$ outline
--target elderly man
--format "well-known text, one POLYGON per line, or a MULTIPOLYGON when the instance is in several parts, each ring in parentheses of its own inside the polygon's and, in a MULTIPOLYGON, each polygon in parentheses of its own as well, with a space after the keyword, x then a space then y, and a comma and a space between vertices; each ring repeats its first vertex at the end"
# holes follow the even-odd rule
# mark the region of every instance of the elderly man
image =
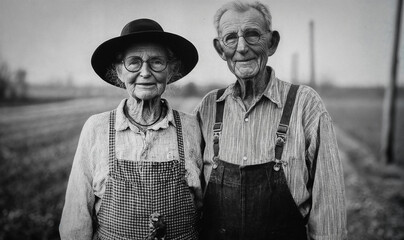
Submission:
POLYGON ((258 2, 250 3, 230 2, 217 11, 214 20, 218 35, 213 41, 216 51, 236 77, 238 81, 224 89, 213 91, 206 95, 195 111, 198 117, 205 142, 204 151, 204 173, 205 179, 204 214, 202 233, 204 239, 283 239, 287 240, 314 239, 346 239, 346 213, 342 165, 338 155, 338 150, 331 118, 318 94, 312 89, 306 86, 298 86, 279 80, 271 67, 266 66, 268 58, 275 53, 280 39, 279 33, 272 30, 271 14, 266 6, 258 2))

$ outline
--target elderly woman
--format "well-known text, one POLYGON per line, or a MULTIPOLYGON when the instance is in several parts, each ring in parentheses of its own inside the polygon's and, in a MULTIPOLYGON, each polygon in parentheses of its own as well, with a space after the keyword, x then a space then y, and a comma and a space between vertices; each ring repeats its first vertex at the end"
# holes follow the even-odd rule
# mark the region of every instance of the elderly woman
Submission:
POLYGON ((106 41, 97 48, 92 57, 92 65, 96 73, 105 81, 115 86, 126 88, 129 98, 123 100, 115 110, 95 115, 89 118, 83 128, 74 160, 68 186, 60 227, 61 239, 198 239, 197 226, 201 195, 200 175, 202 166, 200 146, 201 142, 200 131, 197 120, 193 116, 178 112, 170 108, 169 103, 160 97, 166 89, 166 85, 176 81, 190 72, 198 62, 198 54, 193 44, 180 36, 164 31, 157 22, 147 19, 139 19, 129 23, 124 27, 120 36, 106 41))

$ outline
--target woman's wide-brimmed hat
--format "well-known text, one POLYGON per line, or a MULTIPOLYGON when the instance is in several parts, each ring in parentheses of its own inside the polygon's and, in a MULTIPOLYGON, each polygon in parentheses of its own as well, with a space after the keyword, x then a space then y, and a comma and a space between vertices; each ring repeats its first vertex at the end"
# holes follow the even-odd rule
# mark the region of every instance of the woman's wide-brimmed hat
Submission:
POLYGON ((95 50, 92 56, 91 61, 92 66, 96 73, 105 81, 115 86, 124 88, 125 87, 116 83, 107 75, 109 70, 115 62, 118 54, 123 52, 128 45, 138 42, 148 42, 157 43, 167 47, 174 52, 176 58, 181 61, 180 73, 181 77, 170 80, 168 84, 178 80, 188 74, 195 66, 198 61, 198 53, 194 45, 186 39, 178 35, 164 31, 162 27, 156 22, 150 19, 137 19, 125 25, 121 32, 121 35, 104 42, 95 50))

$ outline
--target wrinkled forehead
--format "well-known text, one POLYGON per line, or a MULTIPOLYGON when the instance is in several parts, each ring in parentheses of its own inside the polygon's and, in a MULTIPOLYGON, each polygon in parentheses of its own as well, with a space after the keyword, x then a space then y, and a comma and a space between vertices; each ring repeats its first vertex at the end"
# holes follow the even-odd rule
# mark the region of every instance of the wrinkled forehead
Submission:
POLYGON ((138 43, 134 43, 130 45, 124 50, 123 55, 124 57, 131 56, 159 56, 166 57, 168 56, 167 49, 166 47, 161 44, 150 42, 142 42, 138 43))
POLYGON ((228 32, 235 32, 242 31, 246 29, 257 29, 262 31, 266 31, 268 29, 267 24, 262 14, 257 10, 252 8, 245 11, 229 10, 224 13, 221 18, 219 22, 219 34, 224 34, 228 32))

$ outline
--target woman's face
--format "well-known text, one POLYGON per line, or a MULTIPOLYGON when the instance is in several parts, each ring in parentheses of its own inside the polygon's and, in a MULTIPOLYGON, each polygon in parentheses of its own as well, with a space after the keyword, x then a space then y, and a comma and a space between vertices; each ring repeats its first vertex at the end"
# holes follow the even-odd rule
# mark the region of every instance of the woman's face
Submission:
POLYGON ((125 85, 129 95, 134 98, 144 100, 149 100, 161 96, 165 90, 167 83, 172 76, 173 75, 171 67, 167 62, 167 66, 164 70, 157 72, 153 70, 150 64, 152 62, 153 66, 158 66, 163 61, 168 61, 168 57, 167 50, 160 45, 152 43, 138 43, 127 48, 123 55, 123 61, 126 62, 126 68, 123 62, 118 66, 117 73, 119 78, 125 85), (137 59, 137 66, 140 62, 141 67, 138 71, 134 72, 129 71, 134 64, 128 59, 137 59))

